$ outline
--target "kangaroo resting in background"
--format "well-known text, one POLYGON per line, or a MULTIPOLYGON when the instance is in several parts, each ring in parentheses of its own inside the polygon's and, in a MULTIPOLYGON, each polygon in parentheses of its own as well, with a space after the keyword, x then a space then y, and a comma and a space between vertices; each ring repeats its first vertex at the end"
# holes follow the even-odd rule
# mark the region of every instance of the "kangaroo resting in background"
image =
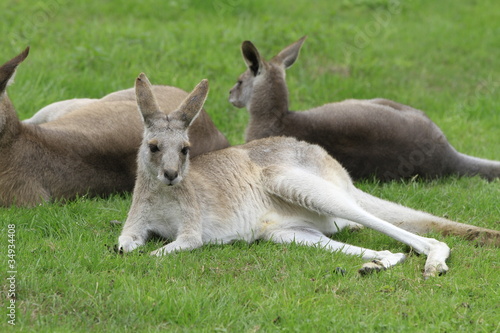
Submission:
POLYGON ((40 124, 55 120, 60 117, 64 115, 74 111, 89 104, 99 100, 100 99, 80 98, 71 99, 55 102, 44 107, 35 113, 31 118, 23 120, 23 123, 28 124, 40 124))
MULTIPOLYGON (((17 67, 27 57, 29 49, 26 50, 0 67, 0 206, 20 205, 25 206, 32 206, 51 200, 72 199, 79 195, 107 195, 114 192, 132 191, 135 180, 137 151, 141 141, 143 128, 142 121, 138 115, 134 88, 116 92, 94 101, 84 101, 75 107, 79 100, 74 100, 55 103, 48 114, 38 122, 47 121, 49 116, 56 115, 57 119, 38 125, 20 122, 15 110, 5 90, 17 67)), ((229 146, 227 140, 216 128, 207 114, 203 111, 189 132, 193 137, 193 155, 229 146)), ((154 90, 163 112, 168 113, 174 110, 187 95, 183 90, 173 87, 155 85, 154 90)))
POLYGON ((481 236, 483 241, 500 245, 500 232, 457 223, 374 197, 356 188, 344 168, 321 147, 288 137, 275 137, 258 140, 242 145, 204 154, 189 161, 190 145, 188 130, 199 114, 208 93, 208 83, 204 79, 174 112, 166 116, 160 108, 146 76, 142 73, 136 81, 137 102, 144 121, 145 131, 138 155, 138 173, 131 207, 118 242, 118 250, 127 252, 145 244, 150 235, 155 234, 173 241, 150 254, 160 256, 174 251, 194 249, 208 243, 227 243, 237 240, 252 241, 262 239, 282 243, 292 242, 360 256, 368 261, 360 270, 361 274, 388 268, 405 260, 405 254, 371 250, 338 242, 327 237, 343 228, 363 225, 381 232, 412 247, 417 252, 427 255, 424 277, 445 273, 448 269, 445 262, 451 250, 445 243, 406 231, 425 232, 433 230, 469 236, 481 236))
POLYGON ((237 83, 230 91, 229 101, 238 108, 247 107, 250 117, 246 133, 246 141, 273 136, 291 136, 323 147, 346 168, 353 179, 368 178, 374 176, 383 181, 411 178, 417 175, 427 179, 451 175, 468 176, 479 175, 489 180, 500 177, 500 162, 473 157, 457 152, 449 143, 440 128, 421 111, 405 105, 386 99, 357 100, 353 99, 328 104, 301 112, 293 112, 288 109, 288 90, 285 79, 285 70, 294 64, 299 54, 300 49, 306 37, 303 38, 285 48, 269 61, 263 59, 254 45, 249 41, 244 41, 241 47, 243 58, 248 68, 239 78, 237 83))

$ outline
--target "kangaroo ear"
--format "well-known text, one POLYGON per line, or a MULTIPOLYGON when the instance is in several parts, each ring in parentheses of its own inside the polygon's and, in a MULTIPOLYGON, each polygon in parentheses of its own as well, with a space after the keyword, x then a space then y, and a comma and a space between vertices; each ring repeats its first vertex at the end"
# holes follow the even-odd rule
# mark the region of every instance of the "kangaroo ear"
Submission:
POLYGON ((292 66, 298 57, 302 45, 307 37, 308 36, 303 36, 301 39, 283 49, 279 54, 274 57, 272 61, 275 61, 283 64, 285 68, 286 69, 292 66))
POLYGON ((204 104, 207 97, 209 88, 207 79, 204 79, 199 83, 180 105, 177 111, 171 114, 172 118, 177 118, 184 122, 185 128, 189 127, 199 114, 202 109, 204 104))
POLYGON ((0 69, 0 93, 2 93, 11 81, 15 73, 17 66, 28 56, 29 50, 28 46, 25 50, 15 57, 1 66, 0 69))
POLYGON ((136 98, 139 110, 141 113, 145 122, 148 123, 152 116, 160 112, 160 108, 152 91, 152 87, 147 77, 144 73, 141 73, 136 80, 135 85, 136 98))
POLYGON ((260 55, 256 47, 249 41, 243 41, 241 48, 243 57, 248 67, 252 72, 254 76, 258 75, 263 66, 263 60, 260 55))

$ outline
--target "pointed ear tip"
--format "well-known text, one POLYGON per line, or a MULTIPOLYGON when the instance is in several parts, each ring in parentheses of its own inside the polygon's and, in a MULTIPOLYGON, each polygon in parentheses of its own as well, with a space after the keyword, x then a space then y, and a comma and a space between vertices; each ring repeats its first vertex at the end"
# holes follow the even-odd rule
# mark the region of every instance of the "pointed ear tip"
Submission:
POLYGON ((136 85, 150 85, 149 81, 145 73, 140 73, 140 74, 136 79, 136 85))
POLYGON ((251 41, 247 40, 246 40, 244 41, 243 41, 241 46, 242 48, 251 47, 253 46, 253 43, 251 41))
POLYGON ((202 79, 198 84, 195 89, 199 89, 198 91, 205 93, 208 93, 209 87, 209 83, 208 79, 202 79))
POLYGON ((16 57, 19 61, 20 62, 24 61, 28 55, 29 54, 30 46, 28 46, 16 57))

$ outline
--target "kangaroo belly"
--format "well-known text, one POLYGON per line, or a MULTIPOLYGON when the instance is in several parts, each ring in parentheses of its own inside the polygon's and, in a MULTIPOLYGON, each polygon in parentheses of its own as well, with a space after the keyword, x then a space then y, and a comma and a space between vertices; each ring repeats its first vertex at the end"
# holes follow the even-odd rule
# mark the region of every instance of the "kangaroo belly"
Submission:
POLYGON ((288 212, 282 209, 288 206, 285 202, 277 209, 273 209, 260 216, 258 220, 258 226, 256 235, 256 239, 273 240, 276 234, 286 230, 300 232, 306 230, 315 230, 329 236, 334 234, 347 227, 359 229, 360 225, 348 220, 331 216, 320 215, 316 213, 294 205, 288 212))

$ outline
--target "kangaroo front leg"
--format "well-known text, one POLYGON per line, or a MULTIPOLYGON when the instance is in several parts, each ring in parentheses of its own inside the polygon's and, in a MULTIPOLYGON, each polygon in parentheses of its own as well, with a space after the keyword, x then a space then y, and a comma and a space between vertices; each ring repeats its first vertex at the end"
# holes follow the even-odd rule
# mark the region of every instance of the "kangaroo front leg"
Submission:
MULTIPOLYGON (((158 256, 162 256, 177 251, 191 250, 203 246, 202 234, 203 232, 202 227, 201 216, 198 211, 196 205, 193 209, 188 209, 184 210, 183 218, 179 225, 178 233, 174 241, 156 250, 151 252, 151 255, 158 256)), ((195 205, 195 203, 188 203, 186 207, 191 208, 190 205, 195 205)))
POLYGON ((346 254, 359 256, 364 260, 371 261, 364 264, 359 271, 360 274, 366 274, 375 271, 384 270, 404 261, 406 257, 403 253, 392 253, 389 251, 376 251, 351 245, 333 240, 327 237, 317 230, 309 228, 297 227, 281 228, 270 229, 264 238, 278 243, 295 243, 307 246, 317 246, 333 252, 339 251, 346 254))
POLYGON ((131 221, 130 216, 126 222, 123 230, 121 234, 118 239, 118 250, 125 252, 130 252, 134 250, 138 247, 144 245, 146 241, 148 236, 148 232, 144 225, 145 223, 138 221, 131 221))
POLYGON ((144 245, 149 235, 149 231, 151 230, 151 217, 147 214, 147 210, 143 209, 143 205, 139 205, 135 202, 132 203, 133 208, 129 213, 121 234, 118 239, 118 250, 122 252, 129 252, 134 250, 138 247, 144 245))
POLYGON ((203 244, 201 237, 201 234, 199 237, 195 235, 186 235, 178 238, 172 242, 158 249, 151 252, 150 254, 154 256, 162 256, 173 252, 180 251, 185 251, 190 250, 201 247, 203 244))

